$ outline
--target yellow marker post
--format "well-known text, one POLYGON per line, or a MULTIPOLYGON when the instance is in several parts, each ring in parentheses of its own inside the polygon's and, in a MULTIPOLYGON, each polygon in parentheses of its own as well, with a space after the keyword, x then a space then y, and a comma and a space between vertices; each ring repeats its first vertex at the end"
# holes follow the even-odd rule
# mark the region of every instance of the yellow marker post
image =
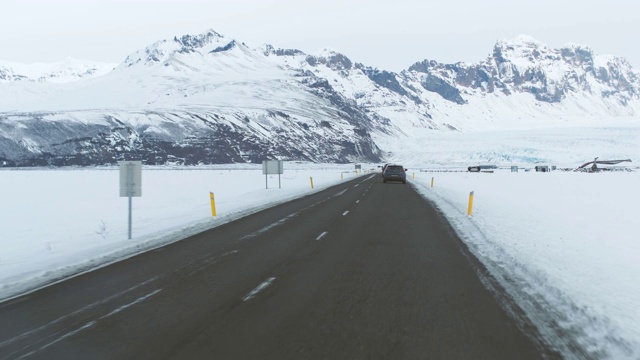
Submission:
POLYGON ((431 182, 431 188, 435 187, 434 186, 434 177, 432 177, 431 182))
POLYGON ((310 178, 310 183, 312 190, 314 187, 313 180, 311 176, 310 178))
POLYGON ((412 180, 416 179, 415 178, 415 173, 412 173, 412 180))
POLYGON ((211 207, 212 215, 214 218, 217 214, 216 213, 216 208, 215 204, 214 193, 210 192, 210 197, 211 207))
POLYGON ((472 209, 473 205, 474 191, 471 191, 469 197, 468 210, 467 214, 470 218, 472 215, 472 209))
POLYGON ((343 176, 344 176, 342 172, 341 174, 341 180, 343 180, 343 176))

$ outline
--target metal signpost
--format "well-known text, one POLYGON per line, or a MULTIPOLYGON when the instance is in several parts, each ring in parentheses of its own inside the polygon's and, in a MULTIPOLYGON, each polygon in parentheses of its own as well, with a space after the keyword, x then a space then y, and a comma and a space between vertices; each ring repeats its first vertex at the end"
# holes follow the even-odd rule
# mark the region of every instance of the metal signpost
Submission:
POLYGON ((263 174, 265 175, 265 179, 266 189, 268 189, 268 175, 273 174, 279 174, 279 188, 281 188, 281 184, 280 175, 283 174, 283 161, 279 160, 264 160, 262 165, 263 174))
POLYGON ((119 161, 120 175, 120 197, 128 197, 128 239, 132 239, 132 197, 142 197, 141 184, 141 175, 142 161, 119 161))

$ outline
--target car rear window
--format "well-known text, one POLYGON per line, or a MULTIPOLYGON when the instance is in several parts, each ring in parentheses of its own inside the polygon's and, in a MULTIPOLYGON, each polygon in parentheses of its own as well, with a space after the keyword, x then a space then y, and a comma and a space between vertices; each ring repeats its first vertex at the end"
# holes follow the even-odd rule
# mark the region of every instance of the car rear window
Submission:
POLYGON ((403 172, 404 170, 405 169, 401 166, 389 166, 388 165, 387 170, 396 171, 401 171, 403 172))

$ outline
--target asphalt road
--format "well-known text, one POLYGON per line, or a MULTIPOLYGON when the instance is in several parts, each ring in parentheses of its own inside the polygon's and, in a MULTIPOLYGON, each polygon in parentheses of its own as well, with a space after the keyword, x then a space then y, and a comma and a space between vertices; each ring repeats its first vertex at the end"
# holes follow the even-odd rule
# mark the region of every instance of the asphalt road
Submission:
POLYGON ((409 184, 383 184, 379 175, 366 176, 244 218, 171 245, 151 251, 0 304, 0 359, 428 359, 536 359, 556 356, 538 343, 535 331, 523 318, 514 318, 513 304, 494 286, 484 287, 492 281, 441 217, 409 184))

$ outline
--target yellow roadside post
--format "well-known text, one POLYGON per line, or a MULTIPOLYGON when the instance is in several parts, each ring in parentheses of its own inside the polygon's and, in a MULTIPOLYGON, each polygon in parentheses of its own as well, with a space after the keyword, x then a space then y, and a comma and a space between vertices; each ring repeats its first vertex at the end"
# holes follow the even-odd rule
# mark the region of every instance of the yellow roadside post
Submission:
POLYGON ((315 188, 314 187, 313 181, 312 177, 310 177, 310 181, 311 189, 315 188))
POLYGON ((434 177, 432 177, 431 182, 431 188, 435 187, 434 186, 434 177))
POLYGON ((474 191, 471 191, 469 197, 468 210, 467 214, 470 218, 472 215, 472 209, 473 205, 474 191))
POLYGON ((412 180, 415 180, 415 173, 412 173, 412 180))
POLYGON ((343 173, 341 173, 341 180, 343 180, 343 173))
POLYGON ((216 213, 216 208, 215 204, 214 193, 212 192, 210 192, 210 199, 212 215, 214 218, 217 214, 216 213))

